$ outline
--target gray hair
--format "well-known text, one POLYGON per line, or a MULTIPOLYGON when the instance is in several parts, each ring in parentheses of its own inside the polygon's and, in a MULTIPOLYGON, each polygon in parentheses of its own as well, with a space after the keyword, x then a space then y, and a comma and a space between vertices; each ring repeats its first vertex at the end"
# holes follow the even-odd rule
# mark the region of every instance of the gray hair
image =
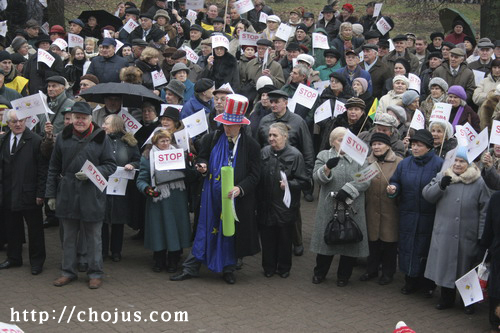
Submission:
POLYGON ((311 70, 305 65, 303 64, 298 64, 293 68, 295 69, 296 67, 299 71, 299 75, 301 75, 305 77, 306 78, 308 78, 311 70))
POLYGON ((3 120, 6 124, 7 123, 11 120, 12 116, 13 113, 17 111, 14 109, 5 109, 3 115, 3 120))
POLYGON ((331 147, 333 146, 333 142, 340 136, 344 136, 347 131, 348 130, 344 127, 336 127, 330 134, 329 138, 329 142, 331 147))
POLYGON ((343 32, 345 28, 346 28, 350 27, 352 30, 352 23, 348 22, 345 22, 341 23, 341 24, 339 28, 339 33, 343 32))
POLYGON ((280 122, 276 123, 273 123, 271 124, 269 129, 277 129, 281 135, 288 139, 288 136, 289 126, 284 123, 280 122))

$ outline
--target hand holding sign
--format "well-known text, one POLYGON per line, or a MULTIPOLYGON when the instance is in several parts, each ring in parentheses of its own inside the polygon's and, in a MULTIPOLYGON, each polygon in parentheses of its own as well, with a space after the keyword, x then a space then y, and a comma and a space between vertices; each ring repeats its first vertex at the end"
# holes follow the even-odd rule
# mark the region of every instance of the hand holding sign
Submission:
POLYGON ((82 171, 95 186, 102 192, 103 192, 107 185, 107 181, 97 168, 96 168, 94 164, 88 160, 83 164, 82 171))

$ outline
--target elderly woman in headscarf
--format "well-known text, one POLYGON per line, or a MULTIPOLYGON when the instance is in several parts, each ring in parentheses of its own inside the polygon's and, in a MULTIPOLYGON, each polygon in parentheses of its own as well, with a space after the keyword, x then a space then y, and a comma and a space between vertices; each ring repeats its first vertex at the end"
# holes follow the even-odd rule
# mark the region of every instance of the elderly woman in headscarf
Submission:
POLYGON ((408 78, 409 74, 411 70, 411 66, 409 62, 404 58, 399 58, 394 61, 393 73, 393 77, 388 78, 385 82, 382 92, 383 95, 387 94, 389 91, 393 89, 393 80, 394 76, 398 75, 402 75, 408 78))
POLYGON ((377 108, 377 112, 387 112, 387 107, 390 105, 396 105, 402 101, 402 97, 404 93, 408 90, 409 84, 409 80, 403 75, 396 75, 393 79, 393 90, 391 90, 385 95, 380 98, 379 104, 377 108))
POLYGON ((191 247, 191 230, 188 207, 188 197, 185 182, 185 171, 158 170, 155 165, 155 153, 161 152, 168 153, 168 150, 177 148, 171 144, 173 139, 170 131, 160 129, 153 135, 151 148, 145 150, 140 162, 140 171, 137 180, 137 189, 147 197, 146 206, 144 244, 146 248, 154 252, 154 260, 153 271, 160 272, 166 267, 167 271, 171 273, 176 272, 182 249, 191 247))
POLYGON ((370 181, 361 183, 354 180, 353 175, 366 167, 366 163, 362 166, 357 163, 349 156, 339 149, 347 129, 343 127, 337 127, 331 133, 329 139, 331 148, 320 152, 317 157, 313 172, 313 179, 320 184, 319 200, 313 233, 311 239, 311 251, 317 254, 312 283, 317 284, 324 282, 330 268, 334 255, 340 255, 339 265, 337 271, 337 286, 342 287, 347 285, 352 273, 356 258, 369 256, 365 212, 365 192, 370 184, 370 181), (325 229, 328 223, 333 217, 335 207, 339 208, 339 215, 344 215, 344 210, 350 207, 358 213, 351 216, 360 229, 363 235, 363 240, 356 243, 337 245, 327 245, 324 240, 325 229), (336 192, 335 197, 331 198, 329 193, 336 192), (348 205, 346 201, 350 202, 352 199, 352 204, 348 205))
POLYGON ((420 96, 419 95, 415 90, 411 89, 403 93, 402 98, 400 104, 405 110, 406 114, 406 118, 411 122, 411 118, 412 119, 415 112, 419 107, 420 96))
POLYGON ((457 139, 453 135, 453 128, 449 122, 434 121, 429 124, 429 130, 432 134, 434 142, 434 149, 436 154, 444 159, 447 153, 457 147, 457 139))
POLYGON ((448 84, 444 79, 437 77, 430 79, 429 86, 430 94, 421 104, 419 110, 423 113, 426 120, 428 121, 432 112, 433 108, 436 103, 446 103, 448 97, 447 93, 448 89, 448 84))
POLYGON ((368 115, 368 112, 372 105, 374 100, 374 98, 368 89, 368 83, 366 79, 360 77, 354 79, 352 84, 352 88, 355 94, 355 97, 357 97, 361 99, 365 102, 366 108, 365 106, 365 111, 368 115))
POLYGON ((387 113, 393 116, 396 120, 396 128, 399 134, 399 138, 402 139, 406 137, 411 123, 411 119, 407 119, 406 111, 401 106, 395 105, 389 105, 387 108, 387 113))
POLYGON ((454 129, 458 125, 463 125, 468 122, 477 132, 480 132, 480 121, 479 117, 476 112, 474 112, 472 108, 466 104, 467 96, 465 90, 462 86, 455 85, 448 88, 448 96, 447 103, 452 105, 450 116, 450 121, 454 129))
MULTIPOLYGON (((481 251, 479 245, 483 232, 487 208, 490 197, 490 192, 483 180, 479 168, 473 163, 469 163, 467 155, 467 148, 462 146, 457 149, 455 160, 452 166, 439 174, 423 189, 422 194, 426 200, 436 205, 436 213, 428 259, 425 271, 425 277, 435 282, 441 289, 441 296, 435 308, 441 310, 453 307, 455 303, 455 281, 471 270, 481 259, 481 251)), ((475 308, 471 305, 464 308, 466 314, 473 314, 475 308)))

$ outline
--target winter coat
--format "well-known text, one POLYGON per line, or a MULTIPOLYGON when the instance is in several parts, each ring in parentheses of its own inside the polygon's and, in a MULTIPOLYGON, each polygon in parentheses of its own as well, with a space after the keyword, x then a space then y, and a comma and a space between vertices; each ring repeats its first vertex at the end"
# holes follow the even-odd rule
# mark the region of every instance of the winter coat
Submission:
MULTIPOLYGON (((388 93, 380 98, 378 106, 376 112, 387 113, 387 107, 391 105, 395 105, 401 102, 402 102, 402 95, 404 94, 396 94, 395 90, 390 90, 388 93)), ((411 117, 410 120, 411 122, 411 117)))
POLYGON ((28 60, 25 64, 23 70, 23 76, 29 80, 28 85, 28 91, 31 93, 36 93, 40 90, 46 93, 47 83, 47 78, 58 75, 63 76, 64 74, 64 65, 61 57, 49 50, 50 51, 46 51, 56 59, 50 68, 44 63, 37 62, 37 55, 36 53, 30 56, 28 60))
MULTIPOLYGON (((256 254, 260 251, 260 247, 258 237, 257 223, 255 219, 255 215, 256 193, 261 173, 260 168, 260 159, 258 158, 260 151, 258 143, 242 130, 237 148, 238 152, 234 166, 234 185, 241 187, 241 194, 234 199, 235 210, 240 222, 235 223, 235 241, 236 257, 239 258, 256 254)), ((208 163, 210 156, 212 150, 223 131, 217 130, 206 135, 201 139, 200 150, 195 163, 208 163)))
MULTIPOLYGON (((418 68, 419 70, 420 63, 418 59, 413 53, 409 52, 409 50, 405 50, 405 54, 404 54, 403 58, 409 62, 411 69, 410 73, 418 73, 418 68)), ((402 58, 396 54, 398 53, 394 50, 388 54, 383 57, 381 60, 387 64, 392 74, 394 74, 394 65, 397 59, 402 58)))
POLYGON ((338 62, 334 65, 335 66, 329 67, 326 65, 322 65, 316 68, 316 69, 319 73, 320 80, 323 81, 329 81, 330 79, 330 74, 331 74, 341 68, 341 66, 340 62, 336 61, 338 62))
MULTIPOLYGON (((392 72, 388 65, 384 62, 383 62, 381 58, 377 58, 376 62, 372 66, 368 71, 369 75, 370 74, 373 92, 372 91, 372 95, 376 98, 380 99, 383 94, 383 90, 386 80, 392 77, 392 72)), ((360 61, 360 67, 365 70, 365 63, 360 61)))
POLYGON ((372 179, 370 185, 365 194, 365 206, 368 235, 369 241, 375 241, 380 240, 386 242, 398 242, 399 217, 398 204, 396 198, 389 198, 386 191, 387 187, 387 183, 385 179, 389 179, 394 173, 398 164, 402 161, 402 157, 397 156, 390 148, 382 161, 380 161, 371 153, 367 160, 369 164, 378 162, 383 175, 379 174, 372 179))
MULTIPOLYGON (((133 214, 132 210, 133 204, 133 198, 132 191, 134 191, 135 184, 134 180, 129 180, 127 185, 126 196, 108 195, 106 197, 106 205, 104 222, 111 224, 131 224, 133 214)), ((130 163, 135 169, 139 169, 140 155, 137 145, 137 141, 131 133, 118 133, 108 135, 111 140, 112 151, 116 161, 116 165, 122 167, 130 163)))
POLYGON ((456 85, 462 86, 465 89, 468 99, 471 99, 475 89, 476 88, 474 75, 471 69, 468 68, 466 64, 462 63, 459 67, 457 74, 455 77, 451 74, 450 66, 446 61, 442 65, 435 69, 433 73, 433 77, 439 77, 443 79, 447 82, 449 87, 456 85))
POLYGON ((364 111, 367 115, 368 114, 370 109, 373 104, 375 98, 372 95, 369 91, 366 91, 360 95, 356 96, 361 99, 365 102, 365 107, 364 111))
MULTIPOLYGON (((475 111, 469 106, 465 105, 462 113, 458 122, 458 125, 464 125, 468 122, 479 134, 480 131, 480 121, 479 117, 475 111)), ((459 107, 455 108, 452 108, 449 120, 450 123, 453 123, 455 117, 457 113, 459 107)))
POLYGON ((477 70, 485 73, 488 74, 491 72, 491 67, 493 59, 491 57, 488 62, 489 63, 484 64, 482 63, 480 59, 479 59, 468 64, 468 67, 472 70, 477 70))
POLYGON ((434 147, 434 152, 435 150, 436 155, 440 156, 444 160, 448 152, 456 148, 458 144, 458 142, 456 138, 455 137, 451 137, 451 138, 445 140, 443 144, 441 150, 441 145, 434 147))
POLYGON ((423 156, 419 157, 410 156, 401 161, 397 167, 396 171, 390 179, 390 184, 396 186, 396 194, 399 198, 399 268, 405 274, 412 277, 418 277, 423 276, 429 249, 434 221, 436 205, 428 201, 422 196, 422 190, 436 175, 441 169, 443 160, 439 157, 432 150, 423 156))
POLYGON ((269 145, 261 149, 261 176, 257 193, 258 202, 257 207, 257 219, 260 224, 268 226, 282 226, 295 223, 296 219, 300 214, 300 206, 301 190, 309 188, 310 184, 310 178, 306 172, 304 160, 301 153, 294 147, 287 144, 281 151, 274 151, 269 145), (280 188, 280 184, 281 178, 280 171, 283 171, 286 175, 291 196, 290 208, 283 203, 283 198, 285 191, 280 188))
POLYGON ((199 54, 201 51, 201 37, 198 41, 194 41, 194 43, 193 45, 193 41, 189 40, 190 39, 185 40, 182 46, 186 46, 190 48, 197 54, 199 54))
POLYGON ((291 112, 287 109, 286 113, 281 118, 277 118, 275 114, 271 113, 265 116, 261 120, 258 132, 258 141, 262 148, 268 144, 268 135, 270 126, 272 123, 281 122, 289 126, 290 129, 288 133, 288 144, 298 149, 303 155, 306 167, 307 174, 311 177, 314 163, 314 152, 312 140, 309 130, 305 121, 299 116, 291 112))
POLYGON ((265 5, 260 9, 262 10, 258 11, 254 8, 250 10, 247 14, 247 18, 248 20, 252 25, 256 32, 260 32, 264 30, 266 27, 266 23, 259 22, 261 13, 264 13, 268 15, 273 15, 274 13, 272 8, 266 5, 265 5))
POLYGON ((63 219, 72 219, 84 222, 103 222, 105 213, 106 193, 102 192, 89 180, 80 181, 75 177, 75 173, 80 172, 82 167, 87 160, 93 163, 96 168, 102 175, 106 179, 116 171, 116 165, 110 140, 102 129, 93 123, 93 131, 98 131, 90 142, 80 151, 75 156, 74 153, 86 139, 79 139, 73 132, 73 126, 69 125, 65 127, 61 134, 57 136, 55 146, 50 161, 45 198, 56 198, 56 217, 63 219))
POLYGON ((494 92, 490 92, 487 97, 485 101, 484 101, 479 109, 478 113, 480 120, 480 127, 482 131, 487 125, 490 130, 492 126, 492 120, 497 118, 500 111, 500 96, 495 95, 494 92))
MULTIPOLYGON (((358 183, 353 179, 353 175, 367 166, 366 162, 362 167, 347 155, 342 155, 337 166, 331 170, 329 176, 326 176, 324 169, 326 162, 330 159, 339 156, 335 149, 331 148, 330 150, 324 150, 319 153, 316 160, 313 173, 314 180, 320 184, 320 191, 318 205, 316 212, 314 228, 311 237, 311 243, 310 250, 315 253, 325 255, 334 255, 338 254, 346 256, 357 257, 365 257, 369 255, 368 244, 368 239, 365 212, 365 192, 368 188, 371 182, 358 183), (349 214, 357 224, 363 235, 363 239, 361 242, 342 245, 327 245, 324 241, 324 235, 327 224, 333 218, 334 210, 336 206, 336 200, 327 195, 331 192, 338 192, 340 189, 345 190, 354 201, 351 205, 356 214, 349 214)), ((339 214, 343 214, 343 205, 339 203, 338 208, 341 210, 339 214)))
POLYGON ((490 193, 481 176, 479 170, 475 164, 471 164, 462 175, 456 175, 451 168, 439 173, 423 190, 422 195, 427 201, 436 204, 436 213, 430 248, 425 273, 425 277, 433 281, 438 285, 448 288, 454 288, 456 280, 461 277, 473 268, 480 254, 479 242, 483 233, 487 207, 490 197, 490 193), (440 182, 443 176, 452 176, 452 182, 445 190, 441 189, 440 182))
POLYGON ((48 161, 41 153, 40 149, 42 138, 37 134, 26 128, 22 134, 15 151, 14 155, 10 155, 10 150, 11 131, 7 130, 4 134, 0 135, 0 207, 5 206, 4 208, 14 212, 19 211, 37 209, 36 198, 45 198, 45 188, 47 175, 48 161), (5 164, 10 164, 9 168, 11 171, 10 179, 3 179, 7 177, 5 164), (10 206, 7 208, 7 202, 2 202, 8 195, 10 198, 10 206))
POLYGON ((251 121, 250 125, 252 132, 253 137, 257 140, 258 140, 258 131, 260 124, 261 119, 265 116, 271 113, 271 111, 270 107, 268 108, 264 108, 261 103, 260 101, 255 104, 254 109, 250 113, 247 118, 251 121))
POLYGON ((212 98, 209 102, 204 102, 199 99, 196 94, 192 97, 192 98, 185 102, 180 115, 182 120, 183 119, 203 109, 207 115, 214 109, 214 102, 212 98))
POLYGON ((490 92, 495 91, 496 87, 496 86, 500 84, 500 79, 495 80, 491 73, 490 72, 483 80, 479 85, 474 91, 473 96, 473 102, 479 107, 483 106, 482 105, 486 100, 490 92))
MULTIPOLYGON (((314 122, 314 112, 318 105, 316 102, 311 108, 308 108, 303 105, 297 103, 295 107, 294 113, 302 117, 306 122, 311 131, 314 122)), ((292 99, 298 87, 299 83, 288 83, 280 89, 289 95, 289 99, 292 99)), ((306 82, 302 83, 309 87, 311 86, 306 82)))
POLYGON ((22 97, 22 96, 20 93, 13 89, 6 87, 5 83, 4 85, 3 83, 2 86, 0 88, 0 96, 1 96, 8 100, 9 102, 22 97))
POLYGON ((335 71, 338 73, 342 75, 351 87, 352 87, 353 80, 356 78, 363 78, 368 82, 368 86, 367 91, 371 93, 373 92, 372 83, 371 77, 370 74, 359 66, 356 66, 356 67, 353 72, 353 75, 351 76, 347 67, 347 66, 335 71))
MULTIPOLYGON (((340 52, 341 56, 340 63, 341 61, 342 66, 346 66, 345 57, 345 41, 339 34, 334 40, 333 38, 332 44, 333 48, 340 52)), ((351 49, 355 49, 362 46, 364 40, 363 38, 359 38, 353 37, 350 41, 352 45, 351 49)))
MULTIPOLYGON (((53 134, 55 135, 61 132, 64 128, 64 115, 61 113, 66 109, 72 107, 75 101, 67 97, 66 92, 64 91, 52 101, 50 97, 47 100, 49 107, 54 114, 49 114, 49 119, 53 126, 53 134)), ((46 117, 43 115, 38 117, 40 121, 37 125, 40 130, 40 133, 45 133, 45 129, 46 117)))
POLYGON ((484 231, 481 241, 481 246, 488 249, 491 258, 490 263, 490 271, 488 283, 488 292, 489 296, 498 299, 500 298, 500 223, 498 223, 498 216, 500 216, 500 192, 496 192, 491 197, 487 210, 484 231))
POLYGON ((72 87, 72 89, 73 95, 77 95, 80 89, 80 79, 82 75, 83 77, 83 68, 84 64, 86 61, 85 57, 84 59, 79 61, 79 60, 74 59, 72 64, 67 64, 64 69, 64 76, 68 81, 68 82, 72 87))
MULTIPOLYGON (((434 106, 434 102, 430 94, 429 95, 423 102, 421 102, 419 110, 422 112, 425 117, 427 124, 429 120, 434 106)), ((446 103, 448 97, 447 93, 444 93, 444 94, 440 99, 442 103, 446 103)), ((410 121, 411 123, 411 118, 410 121)))
MULTIPOLYGON (((240 77, 241 83, 241 89, 243 90, 245 85, 249 85, 254 88, 255 88, 257 80, 262 76, 262 62, 260 62, 258 58, 254 58, 248 62, 245 69, 242 73, 242 77, 240 77)), ((267 67, 270 71, 270 77, 273 81, 273 85, 279 90, 285 83, 285 79, 283 74, 283 70, 280 64, 273 60, 270 56, 268 59, 267 67)))
POLYGON ((322 133, 320 149, 327 149, 330 145, 329 140, 330 134, 335 128, 340 127, 344 127, 350 130, 354 135, 358 135, 363 131, 368 131, 373 127, 372 119, 368 118, 365 122, 367 116, 363 113, 356 123, 350 124, 347 118, 347 112, 344 112, 336 118, 332 119, 328 119, 324 126, 325 130, 322 133))
POLYGON ((312 40, 310 36, 306 35, 304 39, 302 41, 298 41, 296 38, 296 36, 292 36, 289 40, 289 43, 292 42, 296 43, 303 46, 307 47, 307 49, 311 51, 312 49, 312 40))
POLYGON ((214 61, 212 66, 207 65, 201 74, 201 77, 205 78, 209 78, 215 82, 215 87, 220 87, 225 83, 229 83, 235 92, 239 92, 240 88, 240 81, 238 64, 235 57, 226 51, 222 57, 219 57, 214 54, 214 61))
MULTIPOLYGON (((143 39, 143 35, 144 31, 142 27, 139 25, 129 34, 127 40, 130 45, 134 39, 143 39)), ((156 36, 164 34, 160 29, 153 25, 146 36, 145 40, 148 44, 149 43, 154 40, 154 36, 156 36)))
POLYGON ((116 82, 118 83, 121 82, 119 75, 121 69, 130 65, 127 60, 115 54, 111 57, 105 58, 102 56, 98 56, 93 58, 89 67, 86 73, 88 74, 92 74, 98 77, 99 83, 116 82))
POLYGON ((188 80, 182 83, 184 84, 185 88, 183 99, 183 101, 187 101, 194 96, 194 84, 192 81, 188 80))
POLYGON ((336 38, 338 34, 341 22, 336 18, 334 16, 331 21, 327 22, 326 22, 324 18, 318 21, 317 28, 323 28, 327 32, 328 38, 330 41, 336 38))

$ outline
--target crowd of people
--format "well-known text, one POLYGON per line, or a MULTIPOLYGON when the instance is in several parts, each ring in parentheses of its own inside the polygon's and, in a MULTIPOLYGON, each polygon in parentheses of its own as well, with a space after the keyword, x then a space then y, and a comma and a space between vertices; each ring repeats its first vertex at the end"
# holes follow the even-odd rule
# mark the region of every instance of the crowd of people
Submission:
MULTIPOLYGON (((115 14, 122 26, 93 17, 70 19, 67 28, 57 24, 41 30, 41 16, 7 22, 25 26, 10 29, 0 54, 0 107, 2 111, 0 145, 0 249, 6 250, 6 260, 0 263, 0 269, 23 266, 22 245, 27 241, 32 275, 42 274, 45 258, 44 227, 59 226, 62 251, 61 276, 52 283, 60 288, 78 278, 78 272, 87 272, 91 290, 103 284, 103 260, 121 262, 125 224, 138 231, 134 238, 144 240, 144 247, 152 252, 152 270, 172 273, 172 282, 198 277, 201 264, 220 274, 228 285, 236 282, 235 271, 243 268, 243 258, 262 252, 262 267, 265 278, 290 276, 293 256, 302 256, 304 249, 300 200, 318 201, 309 250, 317 255, 311 281, 317 285, 325 280, 335 255, 339 255, 336 286, 347 287, 358 258, 367 257, 366 271, 358 278, 363 282, 377 278, 380 285, 390 285, 398 268, 406 276, 401 294, 423 293, 428 298, 440 286, 439 311, 455 306, 455 281, 480 263, 488 248, 491 273, 489 282, 490 324, 498 331, 500 319, 495 312, 500 305, 500 224, 496 217, 500 185, 500 143, 473 159, 456 133, 463 126, 478 133, 500 120, 500 41, 465 34, 466 23, 458 16, 447 31, 437 30, 424 37, 411 33, 390 35, 396 23, 382 13, 374 17, 375 2, 370 2, 361 10, 348 3, 330 1, 318 15, 298 6, 281 18, 262 0, 253 0, 253 9, 243 12, 232 0, 227 8, 210 3, 197 10, 186 9, 186 0, 169 1, 157 0, 138 9, 133 2, 119 3, 115 14), (325 229, 338 216, 356 223, 363 240, 346 244, 326 244, 325 229), (50 112, 29 118, 19 118, 21 111, 11 103, 40 91, 50 112), (363 165, 340 148, 344 138, 351 133, 366 143, 370 150, 363 165), (180 148, 184 149, 184 169, 166 170, 157 165, 156 155, 180 148), (111 182, 123 181, 124 174, 131 175, 121 196, 98 188, 89 178, 88 169, 111 182), (105 83, 124 83, 151 93, 135 105, 124 93, 105 91, 105 83), (202 111, 208 125, 204 131, 191 136, 186 120, 202 111), (380 172, 370 180, 361 182, 354 176, 375 163, 380 172), (431 117, 438 103, 450 104, 451 112, 446 120, 431 117), (317 98, 306 103, 296 97, 303 88, 317 89, 317 98), (324 104, 336 111, 321 121, 315 121, 315 112, 324 104), (134 131, 125 124, 123 113, 132 116, 141 127, 134 131), (318 47, 316 35, 326 37, 328 47, 318 47), (236 219, 232 233, 224 220, 229 216, 236 219), (380 31, 377 22, 383 20, 391 29, 380 31), (423 116, 422 126, 416 127, 413 118, 423 116), (53 59, 49 62, 40 60, 40 51, 53 59), (74 35, 81 37, 81 46, 74 45, 74 35), (228 215, 226 199, 234 207, 228 215), (179 138, 188 133, 184 146, 179 138)), ((474 313, 474 304, 463 308, 468 315, 474 313)))

